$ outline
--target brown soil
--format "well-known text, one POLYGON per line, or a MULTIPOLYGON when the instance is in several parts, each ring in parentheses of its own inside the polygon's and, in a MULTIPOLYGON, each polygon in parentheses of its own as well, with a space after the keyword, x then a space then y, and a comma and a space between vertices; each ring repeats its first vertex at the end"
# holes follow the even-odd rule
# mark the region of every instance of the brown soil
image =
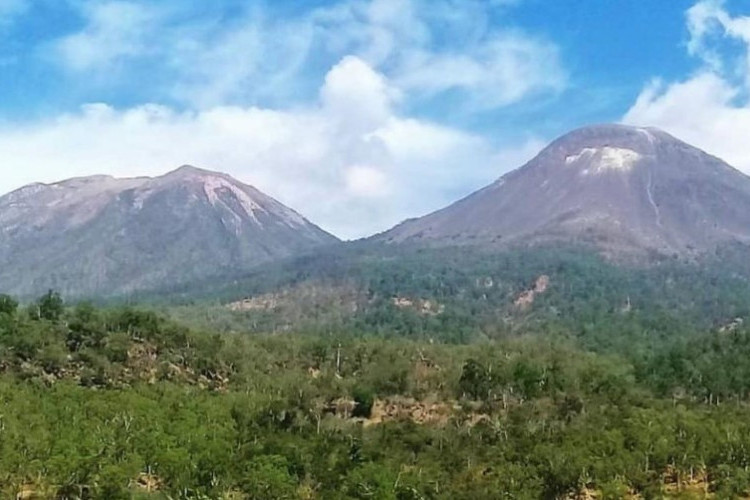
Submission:
POLYGON ((515 307, 519 309, 527 309, 532 306, 537 296, 546 292, 550 283, 550 278, 546 275, 541 275, 536 281, 532 289, 522 292, 517 298, 514 303, 515 307))

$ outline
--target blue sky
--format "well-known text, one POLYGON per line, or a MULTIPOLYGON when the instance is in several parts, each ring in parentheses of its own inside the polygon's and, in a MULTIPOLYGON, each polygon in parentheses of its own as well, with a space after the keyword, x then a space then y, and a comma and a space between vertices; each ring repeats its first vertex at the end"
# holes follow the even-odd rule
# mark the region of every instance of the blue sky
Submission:
POLYGON ((3 159, 0 193, 32 182, 103 173, 119 176, 158 175, 185 163, 224 171, 271 194, 340 236, 352 238, 383 230, 405 218, 424 214, 464 195, 528 160, 548 141, 573 128, 596 122, 621 122, 659 126, 750 172, 750 152, 746 138, 750 125, 750 0, 715 0, 365 0, 267 1, 213 0, 0 0, 0 153, 3 159))

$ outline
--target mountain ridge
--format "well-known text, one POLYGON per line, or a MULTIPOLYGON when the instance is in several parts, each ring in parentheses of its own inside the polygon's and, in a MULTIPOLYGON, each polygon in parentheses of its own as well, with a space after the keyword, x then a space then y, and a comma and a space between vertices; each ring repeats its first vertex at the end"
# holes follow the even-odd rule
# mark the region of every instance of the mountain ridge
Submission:
POLYGON ((241 183, 229 175, 185 165, 162 176, 121 178, 99 175, 73 178, 49 184, 31 184, 0 197, 0 289, 25 297, 52 287, 72 296, 125 294, 144 289, 239 272, 267 262, 337 242, 336 238, 310 222, 297 212, 251 186, 241 183))

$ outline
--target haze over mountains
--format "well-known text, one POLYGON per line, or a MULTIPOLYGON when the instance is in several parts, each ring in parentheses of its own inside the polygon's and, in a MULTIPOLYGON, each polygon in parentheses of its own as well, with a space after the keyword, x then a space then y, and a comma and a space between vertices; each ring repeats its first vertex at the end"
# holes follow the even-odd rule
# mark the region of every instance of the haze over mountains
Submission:
POLYGON ((0 289, 24 297, 51 288, 72 296, 115 295, 239 272, 269 261, 339 241, 291 209, 257 190, 226 175, 186 166, 160 177, 123 179, 101 176, 72 179, 51 185, 39 184, 27 186, 0 198, 0 289))
MULTIPOLYGON (((73 179, 50 185, 34 184, 0 197, 0 290, 25 297, 53 288, 70 296, 113 296, 211 280, 228 280, 262 264, 305 253, 340 241, 276 200, 226 175, 186 166, 161 177, 122 179, 100 176, 73 179)), ((557 242, 589 244, 610 256, 654 254, 692 256, 732 242, 750 243, 750 178, 714 157, 656 129, 601 124, 576 130, 554 141, 530 162, 481 190, 433 214, 405 222, 363 243, 376 247, 381 243, 436 246, 473 245, 494 249, 520 245, 542 245, 557 242)))
POLYGON ((659 130, 618 125, 602 125, 578 129, 556 140, 523 167, 507 174, 494 183, 446 208, 421 218, 407 221, 376 238, 391 243, 413 242, 433 245, 476 244, 490 245, 547 243, 553 241, 570 241, 593 244, 610 254, 653 252, 686 255, 708 250, 724 243, 750 241, 750 178, 722 161, 659 130))

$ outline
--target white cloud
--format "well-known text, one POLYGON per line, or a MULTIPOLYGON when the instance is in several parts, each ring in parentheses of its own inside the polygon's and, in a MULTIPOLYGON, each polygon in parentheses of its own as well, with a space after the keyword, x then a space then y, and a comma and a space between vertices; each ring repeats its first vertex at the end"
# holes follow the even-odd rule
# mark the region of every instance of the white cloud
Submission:
POLYGON ((328 44, 356 54, 387 74, 403 92, 422 97, 459 90, 473 107, 494 108, 512 103, 538 92, 556 92, 565 87, 567 78, 555 45, 514 29, 495 25, 489 20, 493 11, 517 2, 492 2, 437 0, 374 0, 370 2, 348 2, 334 12, 317 13, 316 18, 329 38, 328 44))
MULTIPOLYGON (((294 96, 298 79, 319 68, 321 61, 331 64, 350 54, 361 59, 391 80, 392 84, 412 96, 434 95, 446 91, 459 91, 472 107, 496 108, 540 92, 556 92, 565 86, 566 77, 555 45, 507 26, 497 26, 490 21, 491 14, 515 2, 491 2, 476 0, 344 0, 282 19, 270 16, 253 2, 230 23, 210 16, 189 16, 191 4, 176 2, 148 3, 135 0, 107 0, 82 2, 83 30, 58 40, 52 53, 71 71, 108 70, 114 63, 129 64, 147 63, 151 76, 143 83, 160 87, 160 92, 194 107, 207 107, 233 102, 258 102, 259 98, 294 96)), ((122 78, 116 72, 110 78, 122 78)))
POLYGON ((738 168, 750 174, 750 148, 747 143, 748 131, 750 127, 750 108, 733 104, 739 91, 714 73, 704 72, 686 81, 667 85, 656 81, 645 89, 622 120, 627 123, 660 127, 681 139, 723 159, 738 168))
POLYGON ((343 132, 359 134, 364 131, 373 129, 386 121, 392 112, 392 104, 398 93, 388 84, 383 76, 377 73, 364 62, 354 56, 347 56, 329 72, 325 79, 325 84, 321 92, 323 106, 342 121, 341 126, 343 132), (358 109, 358 113, 352 113, 353 109, 358 109))
POLYGON ((82 31, 64 37, 57 42, 53 57, 58 57, 70 68, 77 71, 89 71, 93 69, 107 70, 114 64, 124 59, 142 56, 146 53, 157 49, 156 40, 151 39, 152 32, 159 28, 161 13, 158 9, 125 1, 111 1, 102 3, 82 3, 83 13, 87 20, 87 24, 82 31))
POLYGON ((687 13, 687 22, 691 37, 687 47, 690 53, 700 58, 702 66, 698 72, 684 81, 667 83, 656 79, 645 88, 623 118, 624 123, 657 126, 727 161, 750 175, 750 148, 747 144, 747 132, 750 128, 750 103, 747 98, 750 84, 750 17, 732 16, 724 7, 723 1, 705 0, 696 3, 687 13), (726 41, 739 42, 742 48, 739 58, 732 47, 724 45, 726 41))
POLYGON ((687 23, 690 34, 690 39, 688 43, 688 50, 691 55, 697 56, 704 60, 712 70, 719 72, 724 71, 733 72, 744 77, 750 89, 750 51, 746 51, 739 63, 728 68, 716 42, 717 38, 738 41, 745 45, 750 45, 750 17, 742 16, 733 17, 724 7, 724 0, 701 0, 687 11, 687 23))
POLYGON ((364 236, 387 228, 403 219, 433 210, 496 178, 535 152, 536 141, 518 151, 498 152, 479 137, 425 121, 400 117, 393 107, 398 95, 387 79, 358 58, 346 57, 328 73, 316 104, 303 108, 276 110, 253 107, 217 106, 201 111, 178 111, 161 105, 145 105, 119 111, 105 104, 90 104, 77 112, 39 123, 21 124, 15 123, 0 125, 0 155, 3 159, 0 192, 34 181, 54 181, 65 177, 105 173, 120 176, 156 175, 186 163, 227 172, 271 194, 336 234, 349 238, 364 236))
POLYGON ((356 196, 367 198, 383 198, 387 196, 390 190, 387 174, 378 168, 359 165, 350 166, 345 172, 346 184, 346 190, 356 196))
POLYGON ((78 10, 84 25, 81 29, 53 41, 43 48, 45 58, 64 68, 76 86, 94 85, 128 90, 133 87, 156 97, 180 101, 192 108, 207 108, 228 102, 253 101, 256 96, 274 92, 283 87, 282 82, 304 58, 310 44, 308 27, 296 22, 268 23, 251 2, 236 20, 230 21, 215 13, 195 15, 195 3, 174 1, 150 2, 139 0, 80 0, 72 3, 78 10))
POLYGON ((558 51, 554 45, 515 34, 505 33, 487 40, 472 51, 440 54, 418 51, 412 51, 405 59, 396 79, 403 88, 429 94, 435 94, 448 90, 461 90, 466 92, 474 107, 493 108, 519 101, 532 92, 543 90, 550 91, 562 90, 565 84, 565 75, 559 63, 558 51))

